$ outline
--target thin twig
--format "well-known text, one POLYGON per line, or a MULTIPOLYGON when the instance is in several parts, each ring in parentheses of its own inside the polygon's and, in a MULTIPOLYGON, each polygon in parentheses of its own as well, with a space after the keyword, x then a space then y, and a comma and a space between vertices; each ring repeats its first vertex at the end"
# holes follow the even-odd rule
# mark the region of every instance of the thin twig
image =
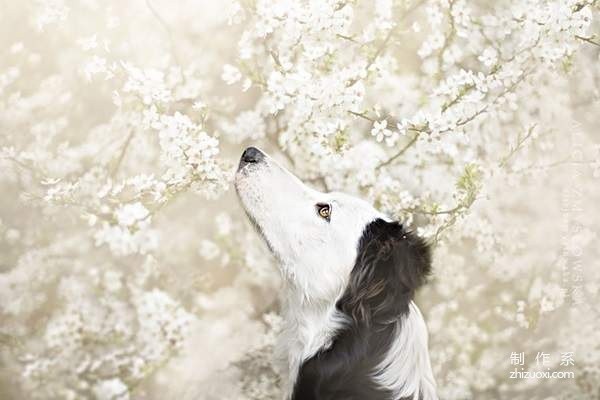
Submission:
POLYGON ((520 132, 516 144, 505 157, 503 157, 500 163, 500 167, 504 167, 511 158, 521 149, 523 145, 532 135, 535 128, 538 124, 533 124, 528 130, 526 134, 522 138, 520 132))
POLYGON ((2 157, 11 161, 23 169, 27 170, 28 171, 33 174, 33 175, 36 179, 41 180, 45 179, 44 175, 33 167, 14 157, 9 156, 5 157, 2 157))
POLYGON ((595 38, 595 34, 591 37, 584 37, 577 35, 575 35, 576 38, 580 40, 584 41, 593 45, 600 47, 600 43, 593 40, 595 38))
POLYGON ((342 39, 347 40, 361 46, 364 46, 365 44, 358 41, 352 37, 350 36, 340 34, 336 34, 336 36, 342 39))
POLYGON ((452 43, 454 39, 456 34, 456 30, 454 17, 452 13, 454 5, 454 0, 450 0, 449 3, 448 17, 450 26, 447 35, 444 36, 444 42, 442 47, 439 52, 437 57, 439 70, 438 73, 441 74, 442 70, 443 59, 446 52, 452 43))
POLYGON ((379 164, 374 169, 378 170, 381 168, 390 164, 403 155, 416 141, 419 135, 418 131, 409 142, 394 155, 385 161, 379 164))
POLYGON ((347 112, 352 115, 356 116, 374 123, 376 120, 363 113, 356 112, 354 111, 348 110, 347 112))
POLYGON ((454 213, 460 209, 462 207, 459 205, 451 209, 449 209, 438 211, 428 211, 417 207, 409 208, 402 209, 403 212, 407 212, 411 213, 427 215, 435 215, 450 214, 454 213))
MULTIPOLYGON (((396 23, 388 32, 382 43, 378 46, 374 54, 369 58, 364 70, 368 72, 369 68, 376 62, 379 57, 384 51, 392 38, 397 31, 400 27, 400 23, 405 19, 413 12, 421 6, 425 1, 423 0, 416 3, 410 8, 398 19, 396 23)), ((356 78, 351 80, 347 84, 348 87, 353 86, 360 78, 356 78)), ((345 39, 348 38, 341 36, 345 39)))
POLYGON ((535 170, 541 170, 563 166, 570 165, 591 165, 596 161, 590 160, 585 160, 581 161, 573 160, 569 157, 553 162, 545 164, 532 165, 530 166, 517 169, 508 172, 516 174, 523 173, 535 170))
POLYGON ((177 48, 174 40, 172 32, 169 26, 166 22, 153 6, 150 0, 145 0, 145 4, 153 15, 157 20, 167 34, 171 51, 173 57, 175 62, 179 68, 180 76, 183 82, 185 82, 185 77, 180 59, 177 52, 177 48))
POLYGON ((110 175, 113 179, 114 178, 118 171, 125 157, 128 148, 132 140, 135 133, 135 129, 132 129, 126 139, 122 147, 118 157, 111 171, 110 175))

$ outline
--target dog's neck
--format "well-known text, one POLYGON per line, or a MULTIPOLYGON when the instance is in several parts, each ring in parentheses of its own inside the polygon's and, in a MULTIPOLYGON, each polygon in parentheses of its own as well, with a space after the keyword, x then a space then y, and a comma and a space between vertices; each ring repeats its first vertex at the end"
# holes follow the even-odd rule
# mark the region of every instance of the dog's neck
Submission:
MULTIPOLYGON (((372 377, 380 386, 389 388, 396 398, 411 398, 416 393, 421 394, 423 399, 437 399, 435 392, 435 384, 429 359, 426 327, 422 316, 416 305, 411 302, 408 313, 399 322, 393 334, 393 339, 385 357, 376 370, 372 371, 372 377)), ((287 361, 284 388, 287 400, 291 398, 300 369, 304 363, 320 352, 330 348, 334 339, 343 328, 353 323, 336 308, 336 301, 307 303, 289 301, 283 308, 285 326, 279 341, 279 350, 287 361)))
POLYGON ((292 284, 288 284, 287 290, 286 301, 283 306, 284 329, 279 340, 279 352, 285 360, 288 380, 287 389, 291 393, 301 364, 321 350, 327 349, 335 335, 348 321, 346 317, 336 309, 336 303, 341 294, 329 300, 324 299, 308 298, 302 290, 292 284))

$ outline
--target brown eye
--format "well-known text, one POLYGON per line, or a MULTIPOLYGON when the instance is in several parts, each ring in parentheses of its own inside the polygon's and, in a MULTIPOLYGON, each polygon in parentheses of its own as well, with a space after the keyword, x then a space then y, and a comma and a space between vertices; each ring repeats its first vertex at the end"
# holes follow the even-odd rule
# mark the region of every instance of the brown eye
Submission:
POLYGON ((317 211, 319 216, 328 221, 330 221, 331 215, 331 207, 329 204, 323 203, 319 203, 316 205, 317 211))

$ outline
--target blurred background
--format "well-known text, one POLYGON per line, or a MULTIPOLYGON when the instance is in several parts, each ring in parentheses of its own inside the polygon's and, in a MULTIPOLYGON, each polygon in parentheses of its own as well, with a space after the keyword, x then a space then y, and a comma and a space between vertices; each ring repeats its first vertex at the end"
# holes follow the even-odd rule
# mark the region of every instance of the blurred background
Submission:
POLYGON ((281 399, 280 378, 273 350, 280 324, 281 281, 275 262, 244 217, 230 182, 239 156, 247 145, 258 145, 317 190, 344 191, 365 198, 430 241, 434 247, 434 274, 417 298, 430 330, 430 353, 441 399, 600 399, 600 329, 598 245, 600 156, 600 28, 597 1, 325 0, 130 1, 0 0, 0 399, 281 399), (513 370, 574 373, 561 378, 510 378, 513 370))

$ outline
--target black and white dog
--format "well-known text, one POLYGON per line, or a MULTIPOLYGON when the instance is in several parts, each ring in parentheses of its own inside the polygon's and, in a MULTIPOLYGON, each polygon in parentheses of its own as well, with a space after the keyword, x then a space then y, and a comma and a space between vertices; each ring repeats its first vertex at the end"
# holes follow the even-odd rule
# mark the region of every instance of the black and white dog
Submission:
POLYGON ((437 399, 427 346, 427 331, 422 315, 413 300, 416 289, 423 284, 430 270, 430 252, 423 240, 405 230, 401 224, 391 221, 364 201, 342 193, 322 193, 310 188, 264 153, 250 146, 242 154, 235 180, 236 189, 246 212, 279 262, 287 290, 284 307, 285 326, 280 342, 288 367, 287 398, 294 400, 362 400, 437 399))

